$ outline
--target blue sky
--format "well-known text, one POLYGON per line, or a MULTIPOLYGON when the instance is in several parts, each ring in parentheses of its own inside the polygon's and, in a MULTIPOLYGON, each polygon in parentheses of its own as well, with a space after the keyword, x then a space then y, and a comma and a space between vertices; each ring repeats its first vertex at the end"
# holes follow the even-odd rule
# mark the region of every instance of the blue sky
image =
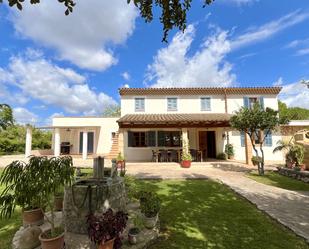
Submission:
POLYGON ((79 1, 72 14, 68 17, 63 14, 64 8, 55 1, 43 1, 41 5, 31 6, 26 4, 22 12, 9 8, 4 4, 0 5, 0 102, 8 103, 13 107, 16 120, 21 123, 34 123, 38 125, 48 125, 54 115, 99 115, 107 106, 119 103, 118 88, 125 85, 132 87, 249 86, 263 86, 282 85, 283 89, 279 98, 290 106, 300 106, 309 108, 309 90, 298 82, 302 79, 309 79, 309 8, 307 0, 290 1, 286 0, 279 1, 259 0, 217 0, 212 5, 202 8, 202 1, 194 1, 192 8, 188 15, 188 28, 184 33, 174 30, 169 33, 169 43, 162 43, 162 27, 156 18, 151 24, 146 24, 139 16, 133 5, 127 5, 125 0, 106 1, 90 0, 86 2, 79 1))

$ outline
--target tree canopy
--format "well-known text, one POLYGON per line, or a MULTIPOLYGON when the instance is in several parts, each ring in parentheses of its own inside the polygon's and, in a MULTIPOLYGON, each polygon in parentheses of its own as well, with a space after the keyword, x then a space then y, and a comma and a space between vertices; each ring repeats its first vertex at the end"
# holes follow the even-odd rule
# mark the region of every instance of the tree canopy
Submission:
MULTIPOLYGON (((184 31, 186 27, 187 19, 187 12, 190 10, 193 0, 136 0, 127 0, 128 4, 132 3, 138 8, 140 12, 140 16, 147 22, 151 22, 153 19, 154 7, 161 9, 161 15, 159 19, 163 27, 163 36, 162 40, 166 42, 167 40, 169 31, 175 28, 184 31)), ((65 15, 68 15, 72 12, 76 2, 72 0, 58 0, 59 3, 65 5, 65 15)), ((7 0, 10 7, 16 6, 19 10, 22 10, 24 0, 7 0)), ((203 0, 203 7, 212 3, 215 0, 203 0)), ((41 0, 28 0, 32 4, 39 4, 41 0)), ((0 4, 4 1, 0 0, 0 4)), ((102 1, 104 0, 97 0, 102 1)))
POLYGON ((103 117, 120 117, 121 113, 121 107, 118 105, 111 105, 113 106, 109 106, 106 108, 105 109, 102 114, 103 117))
POLYGON ((288 106, 284 103, 280 101, 278 102, 279 106, 279 112, 280 118, 284 119, 293 120, 305 120, 309 119, 309 109, 307 109, 299 107, 286 107, 288 106))
POLYGON ((0 104, 0 129, 5 129, 10 126, 14 124, 13 113, 12 109, 9 105, 5 104, 0 104))
POLYGON ((243 107, 231 118, 230 123, 232 127, 241 132, 243 132, 249 136, 251 143, 256 154, 256 157, 261 158, 261 162, 258 165, 259 174, 264 175, 264 156, 263 145, 267 136, 269 135, 271 131, 275 129, 280 124, 280 120, 278 116, 278 112, 270 108, 263 109, 257 102, 253 108, 249 108, 243 107), (261 153, 261 157, 259 156, 259 152, 256 146, 258 145, 261 153), (256 145, 256 138, 260 142, 256 145))

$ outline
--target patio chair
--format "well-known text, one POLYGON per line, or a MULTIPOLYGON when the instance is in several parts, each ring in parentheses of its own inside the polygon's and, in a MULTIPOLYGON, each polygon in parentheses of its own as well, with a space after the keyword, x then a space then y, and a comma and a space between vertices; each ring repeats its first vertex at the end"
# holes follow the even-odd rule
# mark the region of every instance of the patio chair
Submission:
POLYGON ((160 151, 160 162, 169 162, 168 151, 167 150, 164 150, 160 151))
POLYGON ((178 162, 179 161, 178 157, 178 153, 177 150, 170 150, 170 161, 173 162, 178 162))
POLYGON ((157 162, 157 157, 158 155, 156 151, 154 150, 152 150, 152 162, 157 162))
POLYGON ((190 153, 192 157, 192 161, 196 162, 197 160, 197 150, 193 149, 190 149, 190 153))

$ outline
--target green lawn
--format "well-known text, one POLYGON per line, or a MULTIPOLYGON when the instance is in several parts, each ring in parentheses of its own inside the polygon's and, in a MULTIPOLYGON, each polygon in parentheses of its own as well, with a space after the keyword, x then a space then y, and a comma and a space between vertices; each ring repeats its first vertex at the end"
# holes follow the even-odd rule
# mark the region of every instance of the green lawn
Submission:
POLYGON ((254 171, 255 172, 250 172, 247 176, 252 179, 258 182, 269 185, 289 190, 300 191, 309 191, 309 184, 286 176, 284 176, 272 171, 266 171, 264 176, 262 176, 258 175, 258 173, 254 171))
MULTIPOLYGON (((138 188, 145 190, 152 190, 158 193, 162 201, 162 208, 160 214, 161 236, 158 242, 151 247, 151 249, 164 249, 168 248, 187 249, 206 248, 249 249, 272 249, 276 248, 303 249, 309 249, 309 245, 304 241, 282 226, 278 224, 261 212, 248 202, 234 193, 222 184, 206 180, 165 180, 163 181, 136 181, 138 188)), ((0 220, 0 249, 11 248, 11 240, 16 230, 21 225, 20 216, 20 211, 19 209, 11 219, 0 220)))

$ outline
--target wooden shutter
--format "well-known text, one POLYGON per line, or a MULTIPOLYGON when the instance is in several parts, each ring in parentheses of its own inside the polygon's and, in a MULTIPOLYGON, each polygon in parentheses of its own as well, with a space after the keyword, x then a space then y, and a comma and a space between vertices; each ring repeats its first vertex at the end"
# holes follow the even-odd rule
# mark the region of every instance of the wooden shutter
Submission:
POLYGON ((245 134, 246 136, 245 132, 241 131, 240 134, 241 143, 241 147, 245 147, 245 134))
POLYGON ((243 102, 245 108, 249 108, 249 98, 248 97, 244 97, 243 100, 244 104, 243 102))
POLYGON ((264 98, 262 95, 259 99, 259 103, 262 109, 264 110, 264 98))
MULTIPOLYGON (((265 138, 265 142, 264 140, 265 144, 265 146, 267 146, 271 147, 272 145, 272 133, 270 130, 265 138)), ((266 134, 268 130, 265 130, 264 133, 264 137, 265 135, 266 134)))

